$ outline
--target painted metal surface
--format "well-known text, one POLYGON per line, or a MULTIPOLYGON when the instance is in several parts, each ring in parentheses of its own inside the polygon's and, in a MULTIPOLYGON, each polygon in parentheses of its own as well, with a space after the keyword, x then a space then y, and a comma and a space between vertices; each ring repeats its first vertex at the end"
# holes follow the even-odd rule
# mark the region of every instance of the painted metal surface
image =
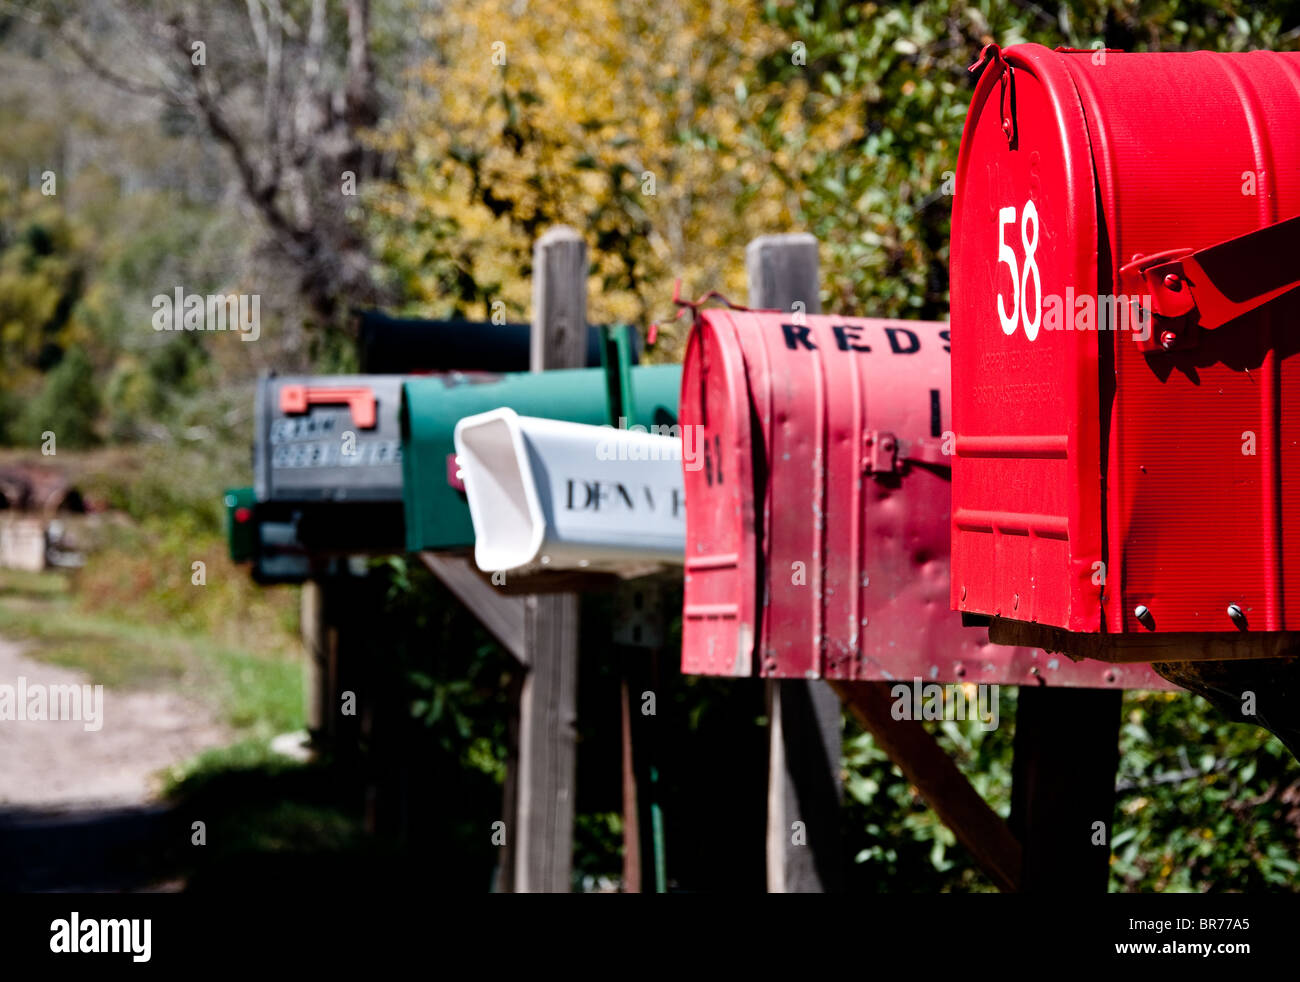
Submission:
MULTIPOLYGON (((401 418, 403 480, 407 547, 409 551, 459 549, 474 546, 474 530, 465 494, 449 483, 448 457, 454 454, 454 429, 461 418, 505 406, 520 414, 594 425, 606 424, 611 418, 611 386, 605 369, 577 369, 475 376, 458 373, 409 379, 403 387, 401 418)), ((621 400, 630 407, 629 425, 673 425, 676 421, 681 368, 672 364, 632 367, 630 374, 632 393, 621 400)))
POLYGON ((258 501, 303 502, 402 502, 399 415, 402 375, 345 375, 264 377, 259 380, 255 402, 254 483, 258 501))
POLYGON ((461 419, 454 428, 455 451, 475 530, 475 563, 486 572, 546 569, 609 570, 625 575, 643 575, 663 566, 681 566, 684 556, 685 513, 682 480, 682 440, 670 436, 519 415, 504 407, 461 419))
POLYGON ((1033 44, 986 51, 959 153, 952 239, 952 348, 955 428, 952 607, 1089 634, 1280 631, 1300 628, 1300 502, 1300 333, 1290 329, 1300 315, 1293 219, 1300 208, 1300 54, 1054 52, 1033 44))
POLYGON ((948 327, 941 323, 805 315, 798 323, 782 312, 699 311, 688 342, 682 382, 682 427, 701 447, 702 467, 686 470, 687 540, 683 630, 683 671, 692 674, 859 680, 911 680, 1116 687, 1169 688, 1145 666, 1076 663, 1035 650, 990 646, 984 628, 965 627, 947 605, 951 489, 945 442, 950 436, 948 327))
POLYGON ((257 529, 254 512, 256 500, 252 487, 227 489, 222 499, 226 510, 226 528, 229 557, 232 562, 239 563, 250 561, 255 558, 257 546, 257 529))

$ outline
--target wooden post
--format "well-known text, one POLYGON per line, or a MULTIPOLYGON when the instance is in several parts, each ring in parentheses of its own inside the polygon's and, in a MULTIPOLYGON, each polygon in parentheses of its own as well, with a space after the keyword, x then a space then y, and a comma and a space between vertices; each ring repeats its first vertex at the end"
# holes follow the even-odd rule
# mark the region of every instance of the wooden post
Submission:
POLYGON ((532 292, 533 306, 531 325, 530 366, 532 371, 585 367, 587 345, 587 272, 588 264, 586 243, 575 230, 566 226, 557 226, 545 232, 535 245, 532 292))
MULTIPOLYGON (((767 852, 767 880, 769 892, 832 892, 842 887, 839 812, 841 801, 842 718, 840 700, 825 681, 768 680, 770 738, 767 852)), ((809 234, 759 236, 746 249, 749 306, 812 314, 820 312, 817 241, 809 234)))
POLYGON ((515 892, 568 892, 571 888, 573 824, 575 799, 578 597, 574 594, 528 596, 525 631, 531 661, 520 692, 520 720, 515 849, 515 892))
MULTIPOLYGON (((624 667, 620 681, 621 717, 622 773, 624 836, 623 888, 625 893, 642 893, 642 857, 644 852, 640 816, 641 803, 637 792, 638 777, 633 748, 633 715, 635 711, 632 702, 635 698, 628 681, 628 671, 624 667)), ((615 648, 615 656, 621 660, 628 657, 628 653, 615 648)))
POLYGON ((614 607, 613 655, 619 666, 621 703, 624 837, 624 892, 667 892, 666 867, 659 779, 657 715, 646 715, 644 697, 660 698, 659 666, 664 640, 664 586, 658 579, 648 577, 625 581, 616 593, 614 607))
POLYGON ((300 630, 304 651, 304 705, 307 728, 313 742, 319 746, 328 744, 331 718, 328 712, 329 649, 328 624, 325 616, 326 606, 323 584, 318 578, 303 582, 300 597, 300 630))
MULTIPOLYGON (((528 595, 525 608, 524 643, 529 663, 520 694, 517 784, 512 790, 518 810, 511 831, 514 836, 514 889, 518 892, 568 892, 571 888, 573 822, 575 799, 579 603, 577 593, 528 595)), ((587 247, 576 230, 562 226, 546 231, 534 248, 531 367, 534 371, 584 366, 587 328, 586 299, 587 247)))
POLYGON ((1114 816, 1122 695, 1120 690, 1067 689, 1020 686, 1015 721, 1011 829, 1023 845, 1023 868, 1020 890, 1035 893, 1106 893, 1108 886, 1110 847, 1114 816))

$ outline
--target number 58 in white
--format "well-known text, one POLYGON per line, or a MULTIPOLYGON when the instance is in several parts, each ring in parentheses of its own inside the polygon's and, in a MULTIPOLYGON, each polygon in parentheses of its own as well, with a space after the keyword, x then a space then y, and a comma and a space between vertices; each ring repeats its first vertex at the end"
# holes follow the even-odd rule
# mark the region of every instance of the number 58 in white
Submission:
POLYGON ((1026 336, 1031 342, 1037 337, 1041 321, 1042 307, 1041 276, 1035 260, 1036 249, 1039 241, 1039 223, 1036 208, 1032 200, 1028 200, 1022 210, 1020 226, 1021 243, 1025 254, 1023 270, 1018 266, 1016 254, 1010 245, 1006 243, 1004 235, 1006 226, 1016 221, 1016 210, 1014 206, 1000 208, 998 215, 998 263, 1009 266, 1012 284, 1011 309, 1007 311, 1004 296, 999 289, 996 300, 997 311, 1003 332, 1008 336, 1014 334, 1019 323, 1023 323, 1026 336), (1031 321, 1028 281, 1031 271, 1034 279, 1033 290, 1034 301, 1031 321), (1032 240, 1027 233, 1031 222, 1033 231, 1032 240))

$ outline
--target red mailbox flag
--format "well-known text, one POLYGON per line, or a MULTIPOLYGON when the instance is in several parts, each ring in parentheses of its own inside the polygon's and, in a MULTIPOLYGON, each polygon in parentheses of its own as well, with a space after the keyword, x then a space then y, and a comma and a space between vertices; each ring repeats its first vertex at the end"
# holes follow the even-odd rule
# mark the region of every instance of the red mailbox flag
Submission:
POLYGON ((1169 687, 1144 665, 1112 666, 1097 662, 1076 663, 1035 650, 990 646, 983 628, 966 628, 948 606, 951 450, 948 329, 940 323, 710 309, 698 311, 684 365, 681 410, 687 515, 686 577, 683 622, 683 672, 699 674, 873 680, 961 681, 1111 687, 1169 687))

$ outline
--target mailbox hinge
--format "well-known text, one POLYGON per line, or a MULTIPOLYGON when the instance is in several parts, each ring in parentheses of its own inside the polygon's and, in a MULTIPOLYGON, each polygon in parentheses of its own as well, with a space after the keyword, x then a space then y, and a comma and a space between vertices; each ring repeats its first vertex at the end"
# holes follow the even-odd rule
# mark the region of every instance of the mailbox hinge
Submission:
POLYGON ((1300 286, 1300 268, 1294 258, 1300 251, 1300 215, 1197 250, 1183 248, 1136 256, 1119 270, 1119 288, 1135 308, 1145 308, 1153 321, 1147 339, 1135 338, 1141 351, 1180 350, 1196 346, 1200 332, 1217 328, 1300 286))

